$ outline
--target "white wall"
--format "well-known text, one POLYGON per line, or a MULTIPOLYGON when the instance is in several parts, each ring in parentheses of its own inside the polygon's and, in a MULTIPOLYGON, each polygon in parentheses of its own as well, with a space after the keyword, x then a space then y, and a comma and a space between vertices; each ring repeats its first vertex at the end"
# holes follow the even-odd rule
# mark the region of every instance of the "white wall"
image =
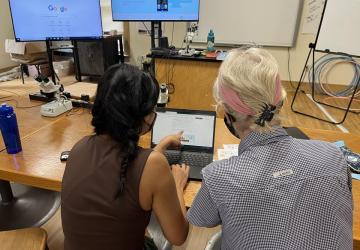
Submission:
POLYGON ((103 30, 106 31, 116 30, 120 33, 123 33, 123 23, 121 22, 113 22, 112 20, 111 1, 112 0, 101 0, 101 4, 102 20, 103 30))
MULTIPOLYGON (((294 81, 298 81, 301 75, 309 49, 308 46, 310 42, 314 42, 315 38, 314 34, 301 34, 303 20, 306 12, 306 5, 305 5, 302 16, 297 39, 296 46, 290 49, 290 67, 291 79, 294 81)), ((130 44, 131 62, 138 64, 140 57, 149 53, 150 47, 150 38, 147 36, 138 34, 137 29, 137 23, 130 23, 130 44)), ((266 47, 278 61, 280 66, 280 73, 283 80, 289 80, 288 73, 288 49, 280 47, 266 47)), ((353 77, 353 68, 348 65, 339 65, 329 75, 329 83, 343 83, 347 84, 353 77)), ((174 36, 174 45, 179 48, 182 44, 182 41, 185 34, 186 24, 181 22, 175 23, 174 36)), ((165 30, 164 35, 168 37, 170 44, 172 32, 172 23, 165 23, 165 30)), ((194 47, 200 47, 197 43, 194 47)), ((216 33, 215 35, 215 41, 216 39, 216 33)))
POLYGON ((16 63, 10 60, 10 58, 9 54, 5 53, 5 40, 10 38, 14 38, 12 24, 8 2, 8 1, 4 0, 0 0, 0 69, 6 68, 11 66, 16 65, 16 63))

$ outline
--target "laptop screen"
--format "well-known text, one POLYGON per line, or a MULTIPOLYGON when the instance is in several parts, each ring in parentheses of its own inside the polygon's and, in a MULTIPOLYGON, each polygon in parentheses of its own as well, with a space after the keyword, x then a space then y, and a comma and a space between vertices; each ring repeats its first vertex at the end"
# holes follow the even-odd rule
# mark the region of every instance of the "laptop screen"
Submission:
POLYGON ((158 144, 162 138, 168 135, 175 134, 182 130, 183 132, 181 142, 184 149, 202 149, 206 148, 213 151, 216 113, 211 111, 205 111, 185 110, 162 108, 157 108, 157 118, 152 131, 152 147, 158 144))

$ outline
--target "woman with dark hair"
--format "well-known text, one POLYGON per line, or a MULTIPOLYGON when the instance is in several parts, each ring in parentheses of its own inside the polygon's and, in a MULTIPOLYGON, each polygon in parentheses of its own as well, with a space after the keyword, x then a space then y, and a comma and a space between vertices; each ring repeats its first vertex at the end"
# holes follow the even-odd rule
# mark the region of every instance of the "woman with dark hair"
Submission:
POLYGON ((65 238, 65 250, 84 249, 88 250, 95 249, 124 249, 139 250, 144 248, 144 234, 153 210, 167 239, 174 245, 180 245, 185 241, 188 233, 188 223, 185 218, 186 209, 183 198, 183 191, 187 181, 189 170, 188 166, 175 165, 170 168, 166 159, 162 153, 169 146, 179 147, 181 134, 166 136, 155 149, 144 149, 138 146, 140 136, 151 130, 156 118, 154 109, 158 99, 159 87, 156 81, 148 74, 130 65, 125 64, 111 66, 100 80, 92 113, 93 117, 92 124, 95 129, 95 135, 88 136, 79 141, 72 149, 67 164, 63 179, 62 200, 62 221, 65 238))

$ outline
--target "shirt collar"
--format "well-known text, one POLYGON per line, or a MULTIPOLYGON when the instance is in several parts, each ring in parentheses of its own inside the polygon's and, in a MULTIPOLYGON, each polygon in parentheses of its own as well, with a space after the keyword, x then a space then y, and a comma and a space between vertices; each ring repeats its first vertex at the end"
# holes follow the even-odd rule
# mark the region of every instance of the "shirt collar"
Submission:
POLYGON ((273 131, 265 133, 252 132, 242 139, 239 146, 239 152, 238 150, 239 155, 245 151, 249 148, 255 146, 266 145, 275 142, 277 142, 289 137, 285 129, 279 126, 273 126, 273 131))

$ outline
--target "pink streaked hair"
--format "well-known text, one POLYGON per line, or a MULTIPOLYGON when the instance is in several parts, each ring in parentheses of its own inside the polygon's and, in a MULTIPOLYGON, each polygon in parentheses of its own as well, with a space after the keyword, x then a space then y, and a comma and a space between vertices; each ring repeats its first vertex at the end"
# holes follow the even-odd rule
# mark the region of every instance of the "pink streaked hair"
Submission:
MULTIPOLYGON (((252 116, 256 115, 255 111, 254 111, 247 105, 242 101, 238 95, 235 90, 219 82, 218 83, 219 93, 220 95, 227 105, 240 114, 252 116)), ((274 99, 272 105, 277 106, 281 100, 282 94, 281 82, 280 77, 278 74, 276 78, 276 83, 274 99)))

